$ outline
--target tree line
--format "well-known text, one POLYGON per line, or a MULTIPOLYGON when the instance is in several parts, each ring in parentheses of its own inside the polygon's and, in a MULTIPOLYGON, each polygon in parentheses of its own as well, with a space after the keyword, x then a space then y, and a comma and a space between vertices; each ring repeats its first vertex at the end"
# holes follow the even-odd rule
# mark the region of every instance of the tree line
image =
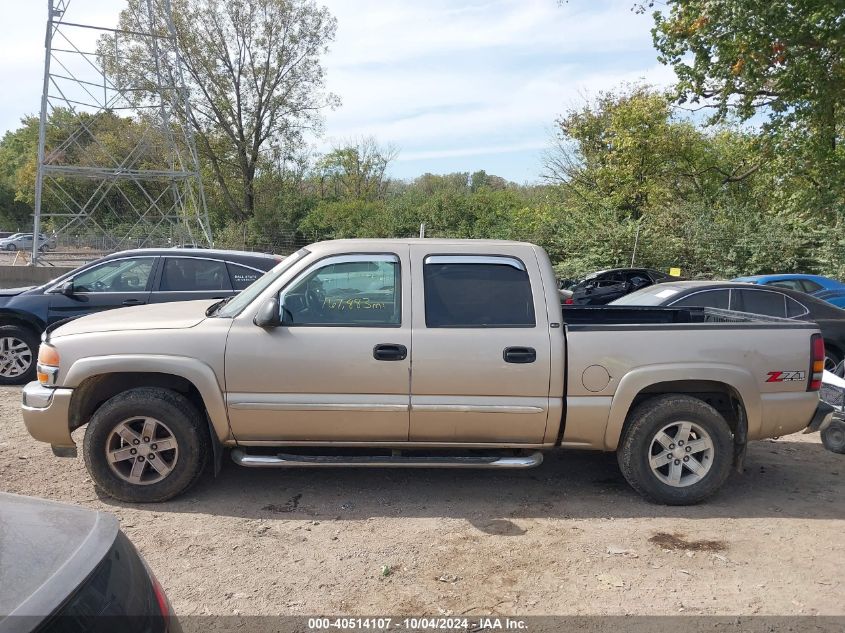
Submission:
MULTIPOLYGON (((319 156, 304 142, 308 133, 319 130, 325 108, 339 107, 339 98, 327 92, 321 60, 337 28, 329 11, 308 0, 173 0, 177 31, 191 93, 191 114, 198 141, 206 193, 217 246, 287 250, 317 238, 417 236, 422 223, 428 236, 530 240, 547 248, 561 276, 575 276, 601 268, 634 264, 662 269, 681 267, 683 275, 727 277, 750 273, 804 271, 845 277, 845 153, 841 141, 845 118, 845 13, 840 2, 738 0, 728 3, 688 0, 670 1, 654 12, 653 39, 660 60, 674 68, 679 83, 667 91, 643 84, 617 86, 560 115, 542 161, 542 178, 535 184, 517 184, 483 171, 422 175, 412 180, 391 179, 388 171, 399 150, 370 138, 352 139, 319 156)), ((0 141, 0 226, 25 230, 31 221, 38 119, 27 117, 0 141)), ((102 40, 103 64, 122 81, 143 87, 149 67, 144 41, 115 42, 102 40), (124 46, 124 54, 109 61, 106 52, 124 46)), ((132 141, 134 120, 112 113, 97 118, 95 132, 106 146, 132 141)), ((120 25, 130 31, 155 28, 137 0, 129 0, 120 25)), ((136 90, 139 105, 150 96, 136 90)))

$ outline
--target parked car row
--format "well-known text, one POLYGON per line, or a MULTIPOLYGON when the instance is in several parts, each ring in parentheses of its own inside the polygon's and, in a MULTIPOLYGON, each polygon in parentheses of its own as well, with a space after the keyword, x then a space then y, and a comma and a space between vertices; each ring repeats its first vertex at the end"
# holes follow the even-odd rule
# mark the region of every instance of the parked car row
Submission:
POLYGON ((761 285, 739 282, 680 281, 660 284, 637 291, 615 300, 611 305, 638 306, 704 307, 727 309, 736 311, 816 323, 821 330, 825 345, 825 369, 832 372, 837 370, 842 371, 841 364, 845 357, 845 310, 800 291, 777 285, 761 285))
POLYGON ((790 319, 816 322, 822 330, 826 349, 825 368, 840 375, 845 374, 845 309, 845 283, 817 275, 787 274, 738 277, 729 282, 711 281, 688 281, 652 269, 638 268, 620 268, 595 272, 578 281, 563 282, 559 292, 563 305, 598 305, 700 307, 711 307, 790 319))
POLYGON ((37 350, 40 338, 45 329, 60 321, 118 307, 199 299, 223 299, 241 291, 277 264, 281 257, 266 254, 204 249, 163 248, 130 250, 113 254, 77 269, 41 286, 28 288, 0 289, 0 384, 21 384, 35 379, 37 350))
POLYGON ((785 288, 805 293, 839 307, 845 307, 845 283, 819 275, 789 274, 781 274, 779 275, 759 275, 734 278, 733 281, 751 283, 764 286, 785 288))
MULTIPOLYGON (((559 286, 564 305, 604 305, 621 297, 654 284, 684 280, 654 269, 642 268, 618 268, 593 272, 578 280, 568 279, 560 280, 559 286)), ((773 274, 738 277, 731 281, 771 287, 784 288, 808 294, 816 298, 840 307, 845 307, 845 283, 819 275, 797 274, 773 274)))

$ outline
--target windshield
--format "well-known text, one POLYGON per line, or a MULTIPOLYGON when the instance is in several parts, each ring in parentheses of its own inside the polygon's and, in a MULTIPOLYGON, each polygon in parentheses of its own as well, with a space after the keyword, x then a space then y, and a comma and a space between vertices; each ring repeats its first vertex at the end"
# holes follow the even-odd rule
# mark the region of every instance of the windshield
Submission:
POLYGON ((225 317, 233 317, 238 314, 278 278, 282 274, 295 263, 310 253, 307 249, 302 248, 291 256, 287 257, 274 268, 258 279, 223 306, 220 309, 216 316, 225 317))
POLYGON ((610 305, 662 306, 671 297, 679 293, 683 289, 665 284, 657 284, 629 294, 622 297, 611 302, 610 305))

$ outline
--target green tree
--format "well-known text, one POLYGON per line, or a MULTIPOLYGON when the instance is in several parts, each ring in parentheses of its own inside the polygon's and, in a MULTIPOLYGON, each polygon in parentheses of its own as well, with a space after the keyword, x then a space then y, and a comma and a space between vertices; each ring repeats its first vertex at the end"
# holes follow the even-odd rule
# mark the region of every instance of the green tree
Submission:
POLYGON ((346 144, 333 150, 321 158, 317 166, 317 175, 320 185, 320 193, 322 197, 329 197, 372 201, 381 198, 385 195, 389 181, 386 170, 399 153, 393 146, 380 147, 373 137, 366 137, 346 144))
POLYGON ((29 116, 22 119, 20 128, 7 132, 0 141, 0 222, 5 229, 22 229, 30 222, 33 210, 30 198, 25 190, 25 172, 30 161, 34 158, 37 147, 38 129, 38 121, 36 117, 29 116))
POLYGON ((734 115, 745 121, 759 114, 766 117, 765 129, 774 153, 790 156, 791 172, 804 178, 815 190, 813 205, 819 209, 845 206, 845 153, 841 143, 845 122, 845 4, 842 0, 730 0, 669 0, 664 10, 655 12, 654 42, 662 62, 671 65, 678 77, 677 98, 681 103, 689 101, 714 110, 713 121, 725 121, 734 115))
MULTIPOLYGON (((208 161, 221 198, 235 220, 247 220, 256 208, 255 180, 273 147, 290 153, 303 146, 303 132, 321 128, 321 111, 338 103, 338 98, 325 92, 325 73, 320 59, 335 36, 336 22, 327 9, 309 0, 172 0, 176 39, 190 92, 191 120, 202 156, 208 161)), ((105 67, 122 87, 150 89, 158 83, 156 66, 152 61, 153 38, 119 36, 101 39, 99 51, 105 67)), ((120 16, 120 28, 166 35, 159 13, 148 15, 146 1, 130 0, 120 16)), ((172 64, 160 70, 170 86, 176 82, 177 69, 172 64)), ((181 94, 167 89, 163 97, 181 107, 181 94)), ((151 93, 139 90, 138 99, 149 98, 151 93)))
POLYGON ((669 96, 643 86, 634 86, 617 93, 603 93, 592 103, 561 116, 546 166, 548 182, 557 183, 561 191, 551 204, 557 210, 558 231, 547 238, 561 262, 560 270, 569 276, 604 267, 629 265, 637 241, 637 263, 663 269, 679 265, 689 274, 732 276, 742 273, 815 269, 820 266, 819 233, 836 220, 835 216, 821 217, 800 209, 799 201, 807 199, 806 184, 799 178, 785 178, 781 157, 773 156, 764 140, 757 133, 728 126, 703 128, 674 114, 669 96))

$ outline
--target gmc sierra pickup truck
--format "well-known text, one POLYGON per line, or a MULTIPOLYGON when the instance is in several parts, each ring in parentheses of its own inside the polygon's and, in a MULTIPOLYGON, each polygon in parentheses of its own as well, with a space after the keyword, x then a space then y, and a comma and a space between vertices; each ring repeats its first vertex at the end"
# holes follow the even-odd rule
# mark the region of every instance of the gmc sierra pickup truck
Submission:
POLYGON ((527 243, 467 240, 342 240, 316 243, 295 253, 233 299, 126 308, 79 318, 45 334, 39 353, 38 379, 23 390, 23 418, 32 437, 51 444, 57 456, 76 456, 72 431, 86 424, 82 454, 92 479, 105 493, 124 501, 155 503, 188 490, 211 462, 216 473, 227 448, 236 463, 251 467, 383 466, 520 468, 539 465, 544 451, 563 448, 616 451, 622 474, 647 499, 668 504, 694 504, 716 491, 743 457, 747 441, 819 428, 830 421, 831 409, 817 397, 825 358, 822 340, 816 325, 710 309, 582 307, 562 309, 551 262, 543 249, 527 243))

